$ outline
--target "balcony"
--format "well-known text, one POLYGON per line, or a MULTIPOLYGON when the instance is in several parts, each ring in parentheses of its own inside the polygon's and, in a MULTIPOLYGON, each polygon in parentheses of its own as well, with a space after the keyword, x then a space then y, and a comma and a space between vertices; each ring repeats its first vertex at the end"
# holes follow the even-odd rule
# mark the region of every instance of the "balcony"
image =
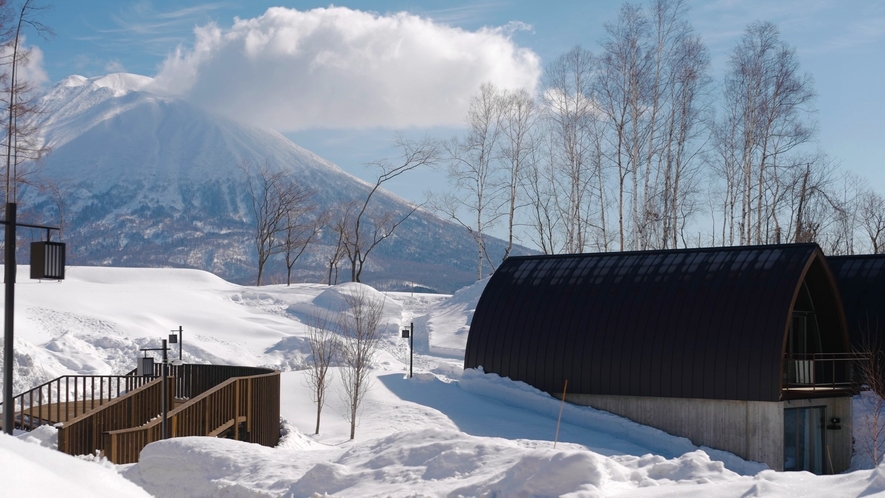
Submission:
POLYGON ((806 396, 810 394, 823 396, 833 394, 838 391, 840 394, 845 392, 856 393, 861 389, 858 377, 855 373, 855 367, 859 361, 868 357, 864 353, 811 353, 803 354, 789 353, 784 356, 782 388, 787 398, 791 394, 806 396))

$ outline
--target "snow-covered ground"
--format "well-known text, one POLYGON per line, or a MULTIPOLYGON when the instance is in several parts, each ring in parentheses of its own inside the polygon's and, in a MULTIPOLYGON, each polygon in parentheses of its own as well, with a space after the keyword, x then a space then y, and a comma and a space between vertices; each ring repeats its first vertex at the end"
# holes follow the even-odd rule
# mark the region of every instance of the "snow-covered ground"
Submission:
POLYGON ((322 419, 321 434, 314 436, 315 416, 304 374, 306 318, 317 311, 341 309, 342 293, 359 284, 249 287, 234 285, 201 271, 164 269, 70 268, 63 283, 29 281, 27 267, 20 267, 16 293, 16 392, 63 374, 112 374, 132 370, 141 347, 157 347, 173 328, 184 327, 184 360, 193 362, 272 366, 282 370, 281 412, 285 434, 277 448, 213 438, 177 438, 147 445, 137 464, 115 466, 95 456, 70 457, 52 450, 56 429, 45 428, 15 437, 0 435, 0 465, 5 479, 1 494, 20 496, 281 496, 632 496, 771 496, 835 497, 885 494, 885 466, 833 476, 815 476, 806 472, 778 473, 724 452, 694 446, 690 441, 590 408, 566 405, 555 444, 560 402, 528 386, 478 371, 461 371, 469 321, 484 284, 484 280, 451 296, 401 293, 385 294, 385 327, 372 374, 372 387, 362 405, 355 440, 351 440, 336 377, 322 419), (411 322, 415 324, 415 376, 408 379, 409 347, 398 331, 411 322))

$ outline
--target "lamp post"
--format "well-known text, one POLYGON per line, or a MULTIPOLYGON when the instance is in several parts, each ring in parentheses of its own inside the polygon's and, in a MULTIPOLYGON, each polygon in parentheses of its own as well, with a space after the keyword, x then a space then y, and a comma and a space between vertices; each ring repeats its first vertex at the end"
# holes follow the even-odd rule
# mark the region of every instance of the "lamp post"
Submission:
POLYGON ((161 342, 161 348, 142 348, 141 351, 162 351, 161 380, 161 413, 161 439, 165 439, 168 438, 168 428, 167 423, 168 411, 167 400, 168 394, 167 381, 168 373, 168 349, 167 340, 163 339, 161 342))
POLYGON ((4 357, 3 429, 6 434, 12 434, 14 425, 13 388, 13 367, 14 293, 14 287, 16 272, 15 246, 16 242, 16 204, 6 202, 6 223, 4 255, 5 301, 4 340, 4 357))
POLYGON ((177 332, 177 335, 169 335, 170 343, 178 343, 179 347, 179 352, 178 359, 183 361, 182 351, 183 345, 183 327, 179 326, 178 330, 174 329, 170 331, 174 333, 177 332))
POLYGON ((14 425, 13 386, 14 338, 14 312, 16 269, 16 228, 20 226, 31 228, 46 229, 48 240, 44 243, 32 243, 31 260, 31 278, 39 278, 64 280, 65 244, 49 242, 51 230, 61 230, 57 227, 17 223, 17 205, 13 202, 7 202, 5 220, 0 220, 0 224, 5 225, 4 269, 5 287, 3 377, 3 431, 8 434, 12 434, 14 425))
POLYGON ((410 342, 410 359, 409 378, 412 378, 413 372, 413 361, 414 339, 414 325, 411 321, 409 329, 402 329, 402 338, 409 338, 410 342))

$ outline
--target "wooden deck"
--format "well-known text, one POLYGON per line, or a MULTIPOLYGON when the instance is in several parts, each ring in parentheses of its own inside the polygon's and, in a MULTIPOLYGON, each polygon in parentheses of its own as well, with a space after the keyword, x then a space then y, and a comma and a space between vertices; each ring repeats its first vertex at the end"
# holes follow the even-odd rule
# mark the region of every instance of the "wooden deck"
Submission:
MULTIPOLYGON (((141 378, 130 376, 68 376, 53 380, 14 398, 16 428, 27 430, 46 424, 56 425, 59 429, 59 450, 74 455, 100 453, 118 464, 136 462, 141 449, 149 443, 165 438, 161 432, 162 380, 159 376, 159 364, 155 376, 141 378)), ((172 367, 167 378, 167 437, 190 436, 230 437, 274 447, 279 439, 279 372, 264 368, 206 365, 181 365, 172 367)))

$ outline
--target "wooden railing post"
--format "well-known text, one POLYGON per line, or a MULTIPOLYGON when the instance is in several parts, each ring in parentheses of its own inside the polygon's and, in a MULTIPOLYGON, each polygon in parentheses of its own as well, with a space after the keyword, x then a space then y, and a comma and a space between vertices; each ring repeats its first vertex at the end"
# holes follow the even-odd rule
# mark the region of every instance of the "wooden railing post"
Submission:
POLYGON ((233 414, 234 426, 234 439, 239 441, 239 425, 238 421, 239 415, 240 389, 240 383, 239 379, 234 382, 235 393, 233 402, 234 406, 233 414))

